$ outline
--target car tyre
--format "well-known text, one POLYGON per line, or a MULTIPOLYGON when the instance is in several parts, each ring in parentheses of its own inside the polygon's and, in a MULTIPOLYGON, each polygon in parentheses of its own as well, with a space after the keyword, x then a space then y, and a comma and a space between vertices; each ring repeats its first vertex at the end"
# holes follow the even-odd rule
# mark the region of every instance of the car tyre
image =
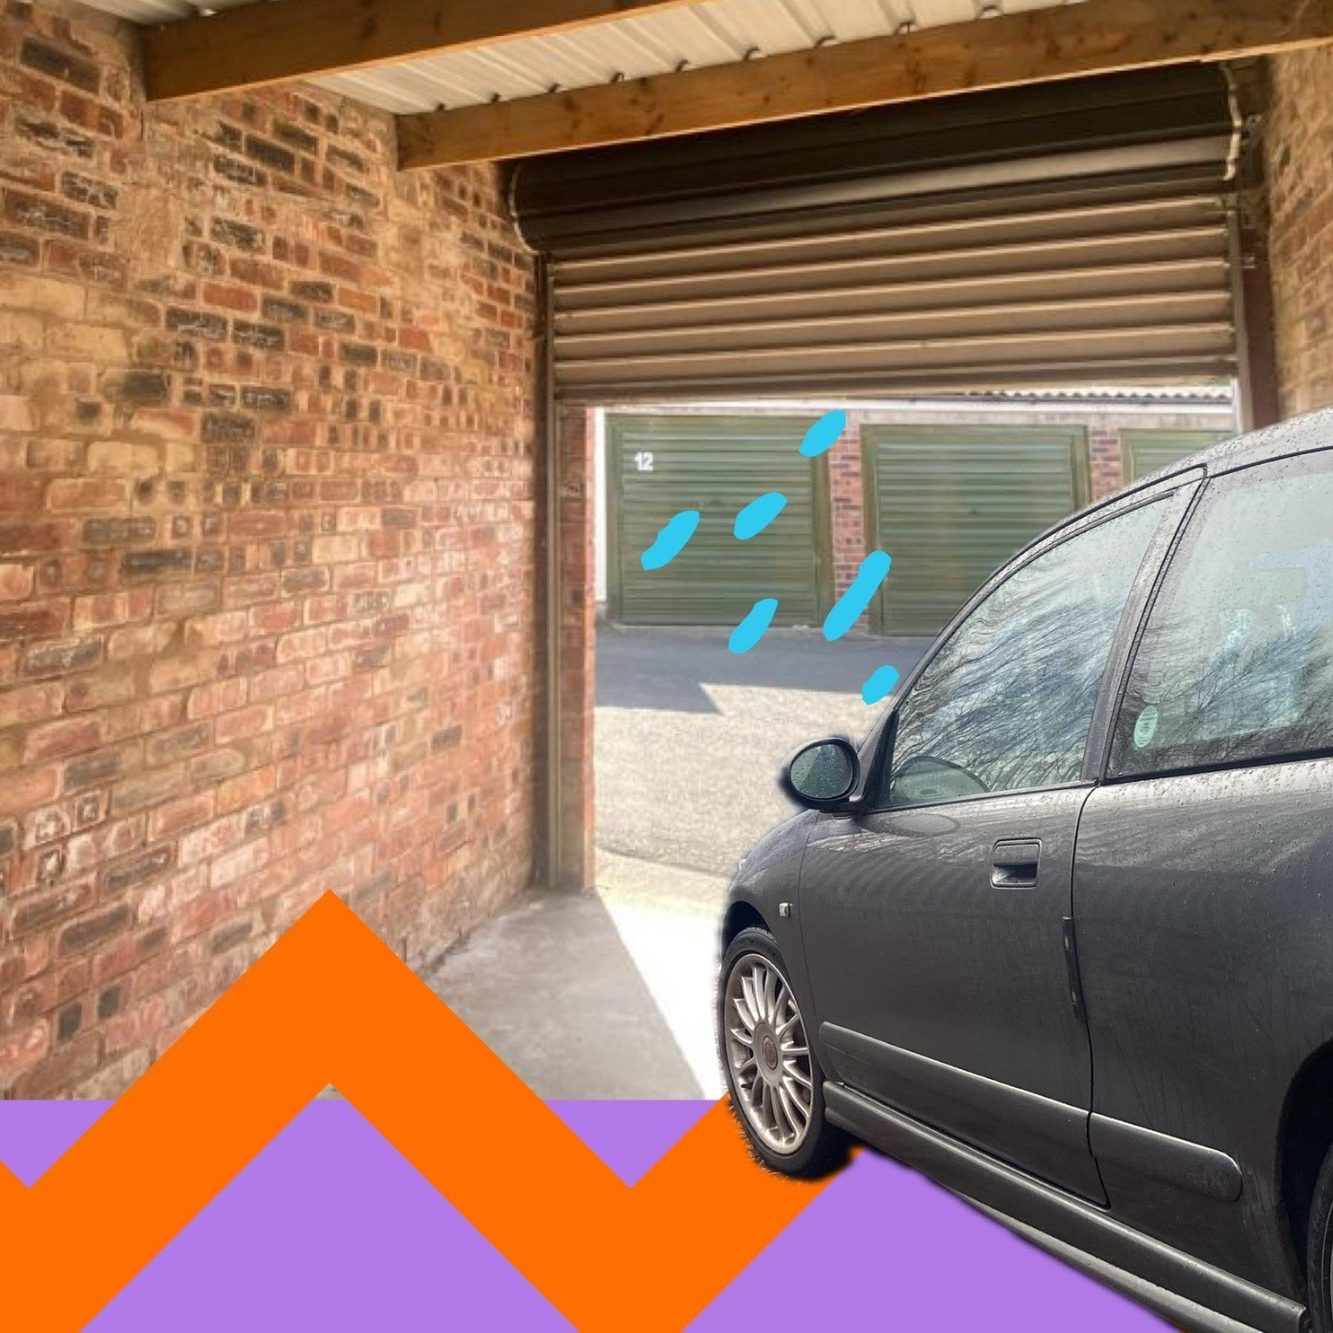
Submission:
POLYGON ((765 928, 749 927, 739 932, 725 951, 719 979, 717 1012, 718 1047, 733 1110, 757 1159, 768 1168, 793 1177, 814 1178, 828 1174, 846 1162, 848 1143, 846 1135, 826 1120, 822 1073, 806 1030, 805 1019, 790 985, 787 968, 774 937, 765 928))
POLYGON ((1307 1267, 1309 1294, 1308 1303, 1315 1333, 1333 1333, 1333 1148, 1324 1160, 1316 1182, 1310 1209, 1307 1239, 1307 1267))

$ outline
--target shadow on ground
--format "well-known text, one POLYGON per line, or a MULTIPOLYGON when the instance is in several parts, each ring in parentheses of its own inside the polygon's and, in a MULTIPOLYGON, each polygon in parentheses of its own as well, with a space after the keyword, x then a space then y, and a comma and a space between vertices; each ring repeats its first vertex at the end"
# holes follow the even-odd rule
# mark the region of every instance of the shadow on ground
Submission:
POLYGON ((890 663, 904 672, 916 661, 929 639, 847 637, 829 644, 818 629, 770 631, 753 651, 739 656, 728 649, 728 631, 723 628, 629 628, 603 624, 597 638, 597 707, 712 713, 718 710, 703 685, 735 685, 767 690, 800 690, 859 696, 863 682, 876 668, 890 663))

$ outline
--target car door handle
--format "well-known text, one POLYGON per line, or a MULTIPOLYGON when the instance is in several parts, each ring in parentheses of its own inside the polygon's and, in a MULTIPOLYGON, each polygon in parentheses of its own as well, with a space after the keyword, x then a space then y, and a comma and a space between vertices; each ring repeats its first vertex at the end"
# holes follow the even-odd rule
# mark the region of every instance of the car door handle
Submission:
POLYGON ((1035 887, 1037 883, 1041 845, 1039 840, 1007 840, 996 843, 993 850, 991 886, 998 889, 1022 889, 1035 887))

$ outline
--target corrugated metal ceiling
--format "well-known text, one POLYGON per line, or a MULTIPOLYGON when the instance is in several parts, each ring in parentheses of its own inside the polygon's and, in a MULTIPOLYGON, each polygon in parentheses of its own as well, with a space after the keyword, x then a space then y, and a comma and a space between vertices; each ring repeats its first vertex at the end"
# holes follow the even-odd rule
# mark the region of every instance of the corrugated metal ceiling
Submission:
MULTIPOLYGON (((650 15, 613 20, 561 34, 515 39, 485 47, 312 80, 317 84, 390 112, 405 113, 515 99, 559 88, 579 88, 686 68, 716 65, 846 41, 1054 6, 1065 0, 714 0, 650 15)), ((93 6, 139 24, 154 24, 227 7, 237 0, 88 0, 93 6)))

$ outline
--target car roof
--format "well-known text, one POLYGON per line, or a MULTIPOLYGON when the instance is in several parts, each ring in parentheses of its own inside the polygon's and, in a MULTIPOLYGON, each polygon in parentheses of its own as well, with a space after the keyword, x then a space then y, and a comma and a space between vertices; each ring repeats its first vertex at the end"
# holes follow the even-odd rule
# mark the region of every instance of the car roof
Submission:
POLYGON ((1126 491, 1157 483, 1173 475, 1201 467, 1210 475, 1295 454, 1333 446, 1333 406, 1305 413, 1276 424, 1223 440, 1144 477, 1126 491))
POLYGON ((1087 521, 1092 515, 1116 506, 1137 493, 1158 487, 1173 477, 1200 470, 1208 477, 1292 455, 1333 447, 1333 406, 1301 414, 1276 424, 1223 440, 1147 475, 1068 516, 1037 535, 999 569, 1005 569, 1052 536, 1087 521))

